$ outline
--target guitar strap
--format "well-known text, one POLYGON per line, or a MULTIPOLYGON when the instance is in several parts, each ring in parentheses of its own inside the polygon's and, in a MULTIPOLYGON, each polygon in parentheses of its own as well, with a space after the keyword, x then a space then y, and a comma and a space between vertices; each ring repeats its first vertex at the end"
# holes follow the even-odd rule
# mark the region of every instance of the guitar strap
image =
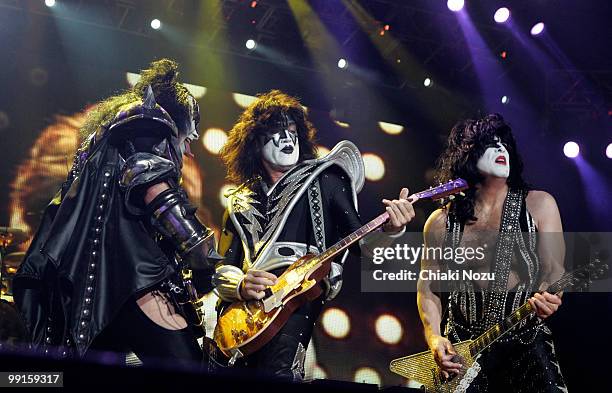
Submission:
POLYGON ((310 209, 312 226, 317 248, 322 252, 326 249, 325 228, 324 224, 323 209, 319 179, 317 177, 311 184, 308 191, 308 200, 310 209))

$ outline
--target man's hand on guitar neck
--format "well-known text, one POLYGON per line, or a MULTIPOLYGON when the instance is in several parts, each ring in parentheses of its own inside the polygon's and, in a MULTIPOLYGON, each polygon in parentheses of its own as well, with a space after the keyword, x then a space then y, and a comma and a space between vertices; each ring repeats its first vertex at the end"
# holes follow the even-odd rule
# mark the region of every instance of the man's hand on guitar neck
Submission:
POLYGON ((408 199, 409 193, 408 188, 403 188, 400 192, 398 199, 391 200, 383 199, 382 201, 386 206, 386 210, 389 214, 389 219, 383 226, 384 231, 392 234, 397 233, 403 230, 406 224, 410 222, 414 218, 415 214, 412 204, 416 200, 408 199))
POLYGON ((531 305, 534 309, 538 317, 542 319, 546 319, 547 318, 557 311, 562 302, 560 295, 551 294, 545 291, 541 293, 537 293, 532 297, 528 300, 531 305))
POLYGON ((441 370, 445 378, 449 378, 450 374, 449 373, 459 374, 463 366, 461 363, 456 363, 458 355, 450 341, 445 337, 438 335, 431 335, 428 340, 428 344, 433 354, 434 358, 441 370))
POLYGON ((255 270, 249 270, 244 277, 240 286, 240 294, 243 300, 253 300, 255 299, 259 300, 265 297, 265 287, 276 284, 277 278, 274 274, 265 271, 255 270))

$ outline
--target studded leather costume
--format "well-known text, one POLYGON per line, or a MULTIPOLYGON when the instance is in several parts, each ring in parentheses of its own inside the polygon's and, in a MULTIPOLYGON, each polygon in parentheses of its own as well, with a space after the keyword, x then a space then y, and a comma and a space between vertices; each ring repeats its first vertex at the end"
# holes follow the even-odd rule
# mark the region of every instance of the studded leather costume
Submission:
MULTIPOLYGON (((537 290, 540 271, 540 266, 537 250, 537 231, 534 220, 527 209, 525 199, 527 191, 510 189, 504 204, 499 237, 492 269, 496 278, 486 292, 475 290, 473 283, 466 281, 459 282, 450 293, 447 323, 445 333, 453 342, 476 338, 487 329, 500 321, 523 304, 537 290), (511 265, 513 258, 522 263, 517 267, 523 279, 516 287, 510 290, 506 289, 511 265)), ((534 316, 522 323, 493 345, 478 361, 482 369, 467 391, 471 393, 482 392, 525 392, 567 392, 556 355, 551 330, 534 316)), ((447 243, 456 248, 461 244, 463 225, 458 219, 451 208, 448 215, 447 226, 447 243)))
MULTIPOLYGON (((140 312, 134 302, 138 296, 176 280, 179 269, 185 265, 201 275, 200 290, 211 290, 212 264, 206 259, 214 253, 213 234, 197 220, 184 192, 179 186, 182 157, 183 130, 155 100, 149 87, 145 98, 136 100, 122 107, 112 120, 87 138, 75 156, 73 167, 57 195, 45 210, 41 224, 15 280, 15 300, 26 322, 33 346, 42 350, 64 356, 71 353, 83 356, 96 338, 126 310, 140 312), (150 185, 166 182, 171 187, 145 206, 144 193, 150 185)), ((190 345, 196 341, 191 333, 190 345)), ((149 342, 148 347, 155 347, 155 342, 149 342)))

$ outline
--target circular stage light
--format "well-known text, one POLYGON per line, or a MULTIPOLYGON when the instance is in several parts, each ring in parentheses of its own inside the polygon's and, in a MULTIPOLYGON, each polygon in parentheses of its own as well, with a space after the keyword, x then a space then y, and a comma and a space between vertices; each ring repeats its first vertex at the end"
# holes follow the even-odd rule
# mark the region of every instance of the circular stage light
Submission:
POLYGON ((543 31, 545 26, 543 22, 538 22, 532 27, 530 32, 533 36, 541 34, 543 31))
POLYGON ((219 153, 227 141, 227 134, 223 130, 216 128, 210 128, 205 131, 202 140, 203 146, 210 152, 215 155, 219 153))
POLYGON ((501 7, 495 12, 494 17, 495 22, 499 23, 503 23, 507 21, 510 17, 510 13, 509 9, 505 7, 501 7))
POLYGON ((317 150, 317 157, 323 157, 330 153, 330 151, 331 150, 326 147, 321 145, 318 145, 316 146, 317 150))
POLYGON ((376 181, 380 180, 384 177, 385 173, 385 167, 384 162, 378 155, 370 153, 362 154, 362 158, 364 162, 365 170, 365 175, 366 179, 372 181, 376 181))
POLYGON ((251 39, 248 39, 245 43, 246 48, 250 50, 254 50, 255 49, 257 45, 255 40, 251 39))
POLYGON ((343 58, 340 58, 338 61, 337 66, 342 69, 346 68, 348 64, 347 60, 343 58))
POLYGON ((423 81, 423 85, 426 87, 429 87, 433 85, 433 80, 429 78, 425 78, 424 83, 423 81))
POLYGON ((326 334, 333 338, 340 339, 346 338, 350 331, 350 320, 346 312, 338 308, 330 308, 325 310, 322 316, 321 322, 324 330, 326 334))
POLYGON ((387 314, 383 314, 376 319, 375 326, 375 330, 379 339, 384 343, 393 345, 397 344, 401 341, 403 334, 403 329, 400 321, 394 316, 387 314))
POLYGON ((576 158, 579 154, 580 149, 578 144, 576 142, 570 141, 564 145, 563 150, 564 153, 566 157, 571 158, 576 158))
POLYGON ((362 367, 357 369, 354 376, 354 382, 363 383, 375 384, 380 386, 382 381, 381 382, 381 377, 379 373, 374 369, 370 367, 362 367))
POLYGON ((55 0, 45 0, 45 4, 47 7, 51 7, 55 6, 56 2, 55 0))
POLYGON ((236 188, 236 185, 229 183, 223 185, 220 189, 219 194, 220 202, 223 207, 227 207, 227 197, 225 196, 230 189, 236 188))
POLYGON ((392 135, 397 135, 401 133, 404 129, 404 126, 392 123, 385 122, 379 121, 378 124, 381 129, 386 133, 392 135))
POLYGON ((606 156, 611 159, 612 159, 612 143, 611 143, 607 146, 606 151, 606 156))
POLYGON ((150 24, 151 28, 152 28, 156 30, 160 28, 161 26, 161 21, 158 19, 153 19, 150 24))
POLYGON ((454 12, 457 12, 463 9, 464 5, 464 0, 448 0, 447 3, 447 5, 448 9, 454 12))
POLYGON ((505 95, 501 97, 501 103, 504 104, 508 104, 510 102, 510 98, 507 96, 505 95))

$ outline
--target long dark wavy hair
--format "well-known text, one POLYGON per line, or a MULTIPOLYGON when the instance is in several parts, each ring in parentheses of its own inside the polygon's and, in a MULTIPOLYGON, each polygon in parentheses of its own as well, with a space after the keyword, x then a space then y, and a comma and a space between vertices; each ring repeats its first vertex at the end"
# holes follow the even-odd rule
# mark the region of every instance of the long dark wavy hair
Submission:
POLYGON ((316 150, 314 139, 316 132, 315 128, 308 119, 307 113, 297 98, 288 95, 279 90, 272 90, 266 93, 258 95, 256 100, 247 107, 229 133, 227 142, 220 153, 221 158, 227 167, 227 178, 238 185, 260 176, 264 179, 268 177, 263 165, 261 155, 262 146, 258 137, 268 129, 272 127, 282 113, 288 114, 296 123, 300 151, 298 162, 309 159, 315 158, 316 150))
POLYGON ((80 131, 81 138, 84 138, 97 131, 98 128, 112 120, 121 106, 143 98, 147 87, 151 86, 157 103, 167 111, 179 128, 186 126, 189 121, 189 108, 191 96, 187 89, 177 81, 178 74, 178 64, 172 60, 164 58, 152 62, 147 69, 141 71, 141 78, 132 88, 110 97, 100 102, 89 112, 84 124, 80 131))
POLYGON ((451 202, 450 208, 462 223, 478 220, 474 213, 476 185, 485 180, 477 167, 477 162, 487 148, 493 141, 496 135, 506 147, 510 158, 510 172, 507 183, 510 188, 528 190, 530 186, 523 180, 523 161, 517 150, 516 142, 509 125, 500 114, 494 113, 477 120, 469 119, 458 122, 452 129, 447 142, 446 148, 438 160, 436 178, 440 182, 446 182, 459 177, 465 179, 470 187, 466 192, 466 196, 451 202))

